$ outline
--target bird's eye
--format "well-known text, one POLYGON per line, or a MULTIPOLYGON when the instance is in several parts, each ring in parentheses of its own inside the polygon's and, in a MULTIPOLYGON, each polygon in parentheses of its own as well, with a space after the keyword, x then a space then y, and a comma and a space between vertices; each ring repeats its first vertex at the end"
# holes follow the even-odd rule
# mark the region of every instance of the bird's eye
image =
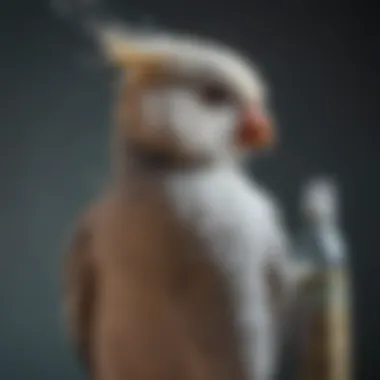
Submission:
POLYGON ((203 101, 208 104, 214 105, 218 105, 226 103, 230 99, 230 95, 226 88, 225 89, 222 85, 213 83, 214 84, 207 84, 200 86, 199 91, 200 96, 202 100, 203 101))

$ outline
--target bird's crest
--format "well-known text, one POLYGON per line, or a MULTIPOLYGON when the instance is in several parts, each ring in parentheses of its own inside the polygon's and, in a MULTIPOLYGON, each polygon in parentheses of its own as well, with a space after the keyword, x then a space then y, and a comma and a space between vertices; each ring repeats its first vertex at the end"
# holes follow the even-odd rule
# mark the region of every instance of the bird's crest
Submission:
POLYGON ((112 65, 114 65, 122 69, 150 69, 161 66, 164 60, 165 60, 163 54, 156 52, 149 51, 148 49, 143 49, 137 38, 132 35, 130 36, 115 29, 111 28, 100 29, 98 34, 101 45, 106 57, 112 65))

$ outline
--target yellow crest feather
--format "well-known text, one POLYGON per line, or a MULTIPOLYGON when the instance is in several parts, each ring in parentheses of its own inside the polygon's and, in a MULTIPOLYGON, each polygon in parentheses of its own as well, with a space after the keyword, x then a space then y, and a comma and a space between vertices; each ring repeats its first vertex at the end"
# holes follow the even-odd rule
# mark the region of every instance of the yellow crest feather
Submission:
POLYGON ((106 55, 110 62, 122 68, 146 68, 161 65, 164 60, 162 54, 155 53, 148 51, 144 51, 144 49, 137 46, 138 45, 128 41, 128 39, 124 37, 119 33, 110 30, 101 32, 101 41, 106 55))

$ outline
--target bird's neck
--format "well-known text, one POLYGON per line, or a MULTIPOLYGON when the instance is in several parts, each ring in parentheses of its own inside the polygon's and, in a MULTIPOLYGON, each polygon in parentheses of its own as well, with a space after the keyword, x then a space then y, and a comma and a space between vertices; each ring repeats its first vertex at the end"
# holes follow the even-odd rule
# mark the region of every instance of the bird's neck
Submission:
POLYGON ((166 178, 180 175, 181 176, 192 175, 199 173, 209 172, 230 166, 235 166, 236 162, 232 159, 206 160, 200 160, 177 157, 173 157, 164 153, 150 151, 133 146, 127 149, 118 157, 119 163, 122 162, 119 168, 122 172, 122 177, 128 180, 142 180, 152 182, 159 182, 166 178))

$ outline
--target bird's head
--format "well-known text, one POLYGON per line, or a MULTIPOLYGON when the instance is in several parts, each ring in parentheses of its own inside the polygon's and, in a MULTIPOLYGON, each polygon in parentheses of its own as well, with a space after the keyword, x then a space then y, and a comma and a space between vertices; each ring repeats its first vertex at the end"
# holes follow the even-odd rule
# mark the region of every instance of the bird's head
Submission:
POLYGON ((339 197, 337 185, 334 180, 334 179, 326 177, 321 177, 319 178, 315 178, 311 180, 305 185, 301 200, 301 207, 306 219, 310 222, 318 225, 335 223, 338 217, 339 205, 339 197))
POLYGON ((104 29, 100 34, 102 45, 110 61, 127 71, 117 103, 117 121, 119 138, 140 151, 166 157, 171 160, 185 162, 213 162, 230 157, 235 157, 251 149, 266 147, 273 142, 274 134, 267 108, 267 91, 257 70, 243 57, 225 47, 193 37, 177 37, 162 33, 154 34, 123 32, 112 29, 104 29))

